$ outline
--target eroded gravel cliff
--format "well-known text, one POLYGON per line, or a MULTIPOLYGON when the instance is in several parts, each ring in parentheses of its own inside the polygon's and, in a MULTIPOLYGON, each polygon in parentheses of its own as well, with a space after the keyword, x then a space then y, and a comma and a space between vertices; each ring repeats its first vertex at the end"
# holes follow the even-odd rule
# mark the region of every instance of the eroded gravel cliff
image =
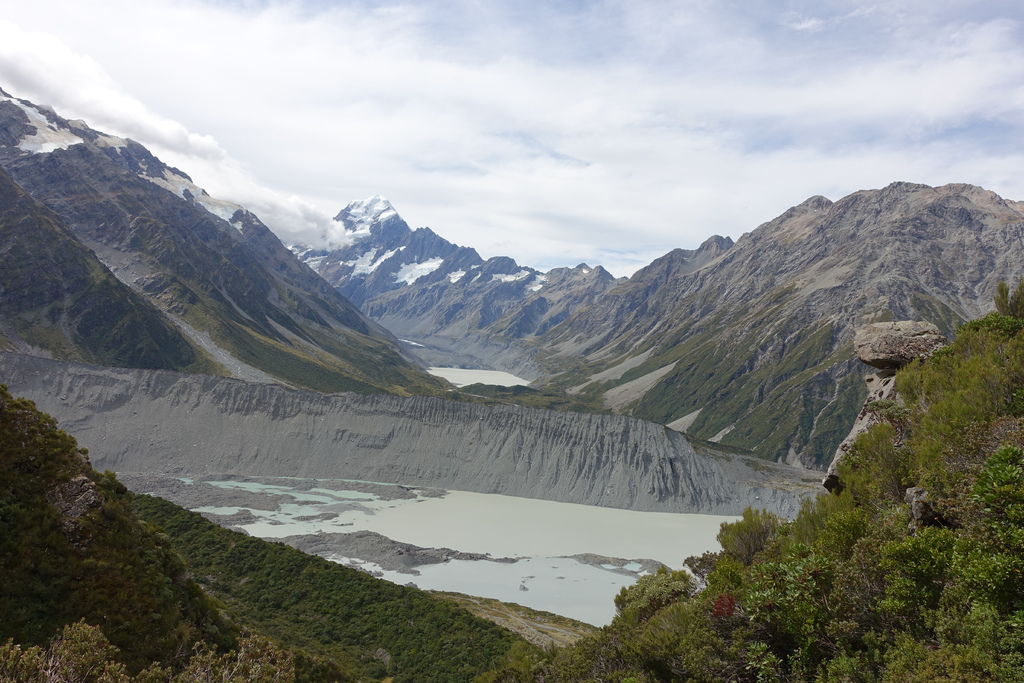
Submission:
POLYGON ((737 514, 749 504, 792 516, 802 497, 816 491, 816 473, 725 453, 701 454, 682 435, 664 427, 628 417, 557 412, 514 406, 489 407, 424 397, 403 398, 385 395, 325 394, 202 375, 87 366, 7 353, 0 355, 0 380, 50 413, 88 449, 96 469, 188 475, 215 473, 280 476, 337 477, 511 495, 649 511, 737 514))

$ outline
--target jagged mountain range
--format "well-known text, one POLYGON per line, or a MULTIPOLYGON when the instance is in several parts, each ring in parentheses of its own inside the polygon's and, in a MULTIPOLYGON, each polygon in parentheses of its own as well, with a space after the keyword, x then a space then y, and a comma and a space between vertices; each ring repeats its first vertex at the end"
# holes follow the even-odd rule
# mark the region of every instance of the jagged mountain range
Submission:
POLYGON ((553 361, 563 363, 564 371, 549 378, 549 383, 632 415, 667 424, 701 438, 752 449, 764 457, 824 467, 856 415, 865 391, 852 350, 853 328, 865 322, 889 320, 926 320, 951 335, 959 324, 991 309, 996 282, 1024 276, 1024 206, 976 186, 957 184, 938 187, 895 182, 883 189, 859 191, 834 202, 816 195, 747 234, 696 269, 674 252, 662 257, 549 331, 542 340, 553 361))
POLYGON ((4 196, 1 230, 11 237, 0 251, 2 272, 26 275, 1 289, 0 332, 8 348, 39 351, 59 357, 121 365, 204 371, 323 390, 390 391, 402 393, 443 391, 443 383, 425 373, 400 350, 395 339, 300 262, 256 216, 241 206, 212 198, 181 171, 167 166, 136 142, 95 131, 81 121, 68 121, 51 110, 0 92, 0 191, 4 196))
POLYGON ((349 203, 335 218, 345 232, 346 244, 338 249, 315 249, 296 244, 290 248, 307 264, 375 320, 412 345, 412 351, 429 363, 510 370, 533 380, 541 373, 533 360, 534 350, 525 341, 535 339, 564 319, 576 308, 589 304, 617 282, 603 267, 580 264, 573 268, 559 268, 543 273, 504 256, 483 259, 474 249, 453 244, 428 228, 411 229, 387 200, 378 196, 349 203))

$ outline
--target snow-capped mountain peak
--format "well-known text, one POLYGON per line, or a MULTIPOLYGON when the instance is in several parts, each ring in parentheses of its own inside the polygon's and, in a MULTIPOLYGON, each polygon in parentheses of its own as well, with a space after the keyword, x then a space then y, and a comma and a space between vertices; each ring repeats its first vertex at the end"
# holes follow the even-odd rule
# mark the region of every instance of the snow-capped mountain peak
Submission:
POLYGON ((388 200, 379 195, 375 195, 366 199, 351 202, 341 210, 334 220, 342 223, 346 233, 353 237, 359 237, 368 236, 373 225, 394 217, 399 217, 396 211, 388 200))

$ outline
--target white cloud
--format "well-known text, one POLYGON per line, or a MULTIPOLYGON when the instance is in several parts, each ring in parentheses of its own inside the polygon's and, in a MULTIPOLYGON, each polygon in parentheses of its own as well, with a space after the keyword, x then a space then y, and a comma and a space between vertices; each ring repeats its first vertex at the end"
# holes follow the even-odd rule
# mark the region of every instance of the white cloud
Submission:
POLYGON ((782 19, 783 25, 796 31, 817 31, 822 29, 825 25, 825 21, 816 17, 808 17, 795 12, 788 12, 782 19))
POLYGON ((39 104, 59 103, 65 113, 81 112, 90 116, 94 125, 100 125, 118 134, 146 141, 150 144, 194 156, 216 160, 224 159, 226 155, 211 136, 189 132, 182 124, 154 113, 115 84, 100 65, 87 55, 73 51, 51 34, 23 30, 9 21, 0 20, 0 62, 5 86, 36 99, 39 104))
POLYGON ((20 26, 46 26, 44 35, 0 23, 0 84, 146 144, 215 194, 252 206, 283 238, 330 239, 330 216, 353 199, 383 193, 412 225, 429 225, 453 241, 475 247, 485 256, 506 254, 537 267, 591 262, 624 274, 675 247, 692 248, 713 232, 738 236, 812 194, 838 195, 903 179, 922 182, 972 181, 1011 197, 1024 197, 1024 178, 1012 170, 1023 161, 1012 145, 1024 128, 1024 52, 1019 21, 994 11, 970 16, 923 2, 871 5, 808 3, 779 19, 770 4, 750 3, 730 14, 718 3, 608 2, 568 10, 544 3, 303 4, 298 2, 90 1, 44 0, 9 7, 5 15, 20 26))
POLYGON ((7 21, 0 20, 0 72, 4 80, 0 84, 17 96, 55 107, 65 118, 84 118, 93 128, 140 141, 164 161, 188 173, 213 195, 241 203, 255 212, 284 239, 295 238, 338 244, 344 241, 343 234, 324 211, 295 195, 281 192, 262 185, 220 146, 213 136, 191 132, 183 124, 156 113, 118 86, 99 64, 89 56, 75 51, 50 34, 26 31, 7 21))

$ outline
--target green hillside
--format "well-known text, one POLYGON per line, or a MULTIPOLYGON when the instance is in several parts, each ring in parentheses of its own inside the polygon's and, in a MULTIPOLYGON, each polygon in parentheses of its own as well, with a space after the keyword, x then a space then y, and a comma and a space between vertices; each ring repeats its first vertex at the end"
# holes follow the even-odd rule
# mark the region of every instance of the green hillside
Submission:
POLYGON ((514 644, 526 644, 506 630, 417 589, 398 586, 287 547, 229 531, 163 500, 130 494, 112 473, 95 473, 74 440, 29 401, 14 398, 0 386, 0 681, 118 681, 379 680, 467 680, 499 661, 514 644))
POLYGON ((89 467, 73 438, 56 428, 55 420, 37 411, 31 402, 14 398, 0 385, 0 530, 0 642, 9 638, 26 645, 43 645, 68 624, 82 619, 101 628, 106 638, 119 649, 128 669, 137 670, 152 662, 174 665, 200 640, 222 649, 235 643, 235 628, 221 614, 216 604, 200 591, 165 537, 132 515, 129 492, 110 474, 98 474, 89 467))
POLYGON ((353 662, 360 675, 376 678, 387 676, 406 681, 468 681, 501 658, 518 639, 509 632, 458 607, 415 588, 399 586, 281 544, 269 542, 219 527, 200 516, 156 497, 137 496, 134 506, 142 518, 167 530, 173 544, 209 593, 225 603, 234 617, 245 627, 269 636, 289 647, 298 647, 328 659, 353 662))
POLYGON ((572 647, 547 656, 520 654, 483 680, 606 681, 1024 681, 1024 388, 1024 320, 994 314, 962 326, 953 344, 924 363, 916 362, 897 374, 897 388, 907 405, 886 401, 873 406, 884 422, 861 436, 839 472, 845 487, 840 495, 822 494, 791 523, 749 509, 739 523, 723 525, 719 538, 724 551, 686 560, 696 578, 680 571, 647 577, 617 597, 618 614, 612 624, 572 647))
POLYGON ((0 328, 11 338, 69 360, 136 367, 214 373, 222 371, 206 354, 193 345, 150 303, 117 280, 92 252, 81 244, 59 218, 26 193, 0 168, 0 273, 0 328))

